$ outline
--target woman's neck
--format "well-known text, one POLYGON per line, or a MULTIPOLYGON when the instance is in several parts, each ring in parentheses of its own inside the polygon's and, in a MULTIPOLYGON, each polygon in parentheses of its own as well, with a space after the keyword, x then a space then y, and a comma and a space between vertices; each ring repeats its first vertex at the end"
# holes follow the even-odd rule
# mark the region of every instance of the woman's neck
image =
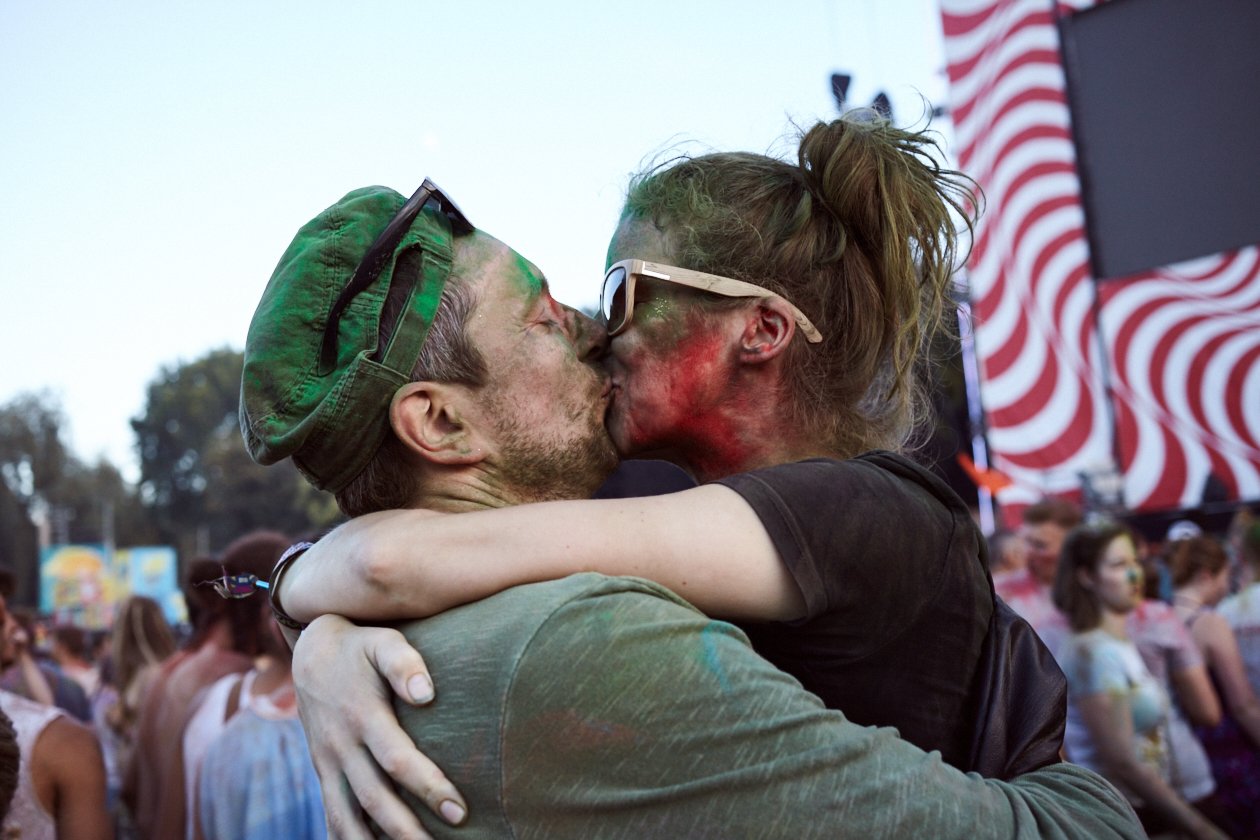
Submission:
POLYGON ((259 667, 253 688, 253 694, 257 696, 271 695, 292 685, 291 664, 287 657, 270 657, 259 667))
POLYGON ((749 399, 750 390, 744 391, 689 417, 675 428, 669 458, 700 483, 771 466, 817 457, 839 457, 827 445, 796 429, 796 425, 785 417, 785 397, 749 399))
POLYGON ((700 484, 725 477, 781 464, 790 463, 817 457, 839 457, 825 448, 798 442, 769 441, 763 446, 717 448, 701 451, 681 457, 676 463, 700 484))
POLYGON ((1119 639, 1127 640, 1126 620, 1127 614, 1104 608, 1101 610, 1101 617, 1099 625, 1100 629, 1112 636, 1119 639))
POLYGON ((1176 588, 1174 592, 1174 606, 1184 610, 1193 611, 1208 605, 1208 601, 1202 588, 1194 584, 1190 584, 1176 588))

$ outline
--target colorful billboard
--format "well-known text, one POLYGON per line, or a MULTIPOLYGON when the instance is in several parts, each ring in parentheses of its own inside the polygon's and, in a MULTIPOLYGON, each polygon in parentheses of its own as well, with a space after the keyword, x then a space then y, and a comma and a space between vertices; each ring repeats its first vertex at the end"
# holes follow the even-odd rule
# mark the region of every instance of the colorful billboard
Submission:
POLYGON ((59 623, 71 623, 90 629, 103 629, 112 623, 116 606, 131 594, 146 595, 161 604, 168 620, 174 624, 187 620, 187 612, 178 584, 177 563, 174 549, 167 546, 140 547, 116 550, 110 555, 102 544, 50 545, 41 551, 40 572, 40 610, 59 623))

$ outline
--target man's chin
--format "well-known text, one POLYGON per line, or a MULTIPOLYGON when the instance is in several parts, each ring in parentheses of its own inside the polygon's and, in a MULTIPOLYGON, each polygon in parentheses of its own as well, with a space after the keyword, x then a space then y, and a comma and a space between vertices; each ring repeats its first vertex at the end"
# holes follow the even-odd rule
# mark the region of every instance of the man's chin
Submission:
POLYGON ((584 448, 586 455, 578 460, 580 467, 574 472, 581 472, 583 487, 579 488, 575 498, 590 498, 615 471, 621 461, 611 439, 605 432, 591 438, 584 448))
POLYGON ((606 470, 605 478, 615 470, 620 463, 622 459, 615 440, 609 432, 605 429, 605 433, 601 438, 602 446, 605 456, 601 462, 601 468, 606 470))

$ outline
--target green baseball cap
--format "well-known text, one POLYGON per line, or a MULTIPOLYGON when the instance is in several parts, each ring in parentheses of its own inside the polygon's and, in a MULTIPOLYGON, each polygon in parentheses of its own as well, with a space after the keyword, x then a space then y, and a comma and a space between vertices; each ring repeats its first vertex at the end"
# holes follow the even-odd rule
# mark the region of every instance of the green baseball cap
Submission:
POLYGON ((312 484, 334 493, 344 488, 372 459, 389 432, 388 408, 397 389, 409 382, 451 270, 454 237, 474 230, 457 208, 428 179, 410 200, 383 186, 354 190, 301 228, 277 265, 250 324, 244 355, 239 420, 246 447, 256 463, 273 464, 289 456, 312 484), (405 295, 405 303, 391 334, 382 335, 381 320, 387 298, 405 295), (394 277, 400 256, 419 250, 419 270, 394 277))

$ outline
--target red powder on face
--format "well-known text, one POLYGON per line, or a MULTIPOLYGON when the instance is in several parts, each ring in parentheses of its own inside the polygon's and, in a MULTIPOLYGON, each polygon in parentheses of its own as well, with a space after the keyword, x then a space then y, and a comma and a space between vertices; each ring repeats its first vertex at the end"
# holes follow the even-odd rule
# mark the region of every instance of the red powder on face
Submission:
POLYGON ((681 403, 698 410, 682 412, 676 419, 677 433, 696 472, 703 475, 737 472, 750 455, 749 448, 740 432, 742 398, 734 392, 733 373, 722 355, 730 351, 722 337, 712 332, 698 331, 683 338, 669 362, 676 373, 671 390, 673 394, 682 397, 681 403))
POLYGON ((694 312, 681 324, 675 322, 667 335, 646 325, 624 357, 630 371, 628 403, 621 408, 629 413, 629 452, 663 452, 685 464, 701 480, 742 471, 760 448, 746 431, 749 411, 761 403, 756 394, 741 393, 734 354, 728 335, 694 312))
POLYGON ((664 372, 668 374, 668 396, 674 403, 683 406, 712 401, 714 393, 724 389, 723 353, 725 349, 723 338, 709 331, 697 330, 683 336, 667 357, 659 359, 664 372))

